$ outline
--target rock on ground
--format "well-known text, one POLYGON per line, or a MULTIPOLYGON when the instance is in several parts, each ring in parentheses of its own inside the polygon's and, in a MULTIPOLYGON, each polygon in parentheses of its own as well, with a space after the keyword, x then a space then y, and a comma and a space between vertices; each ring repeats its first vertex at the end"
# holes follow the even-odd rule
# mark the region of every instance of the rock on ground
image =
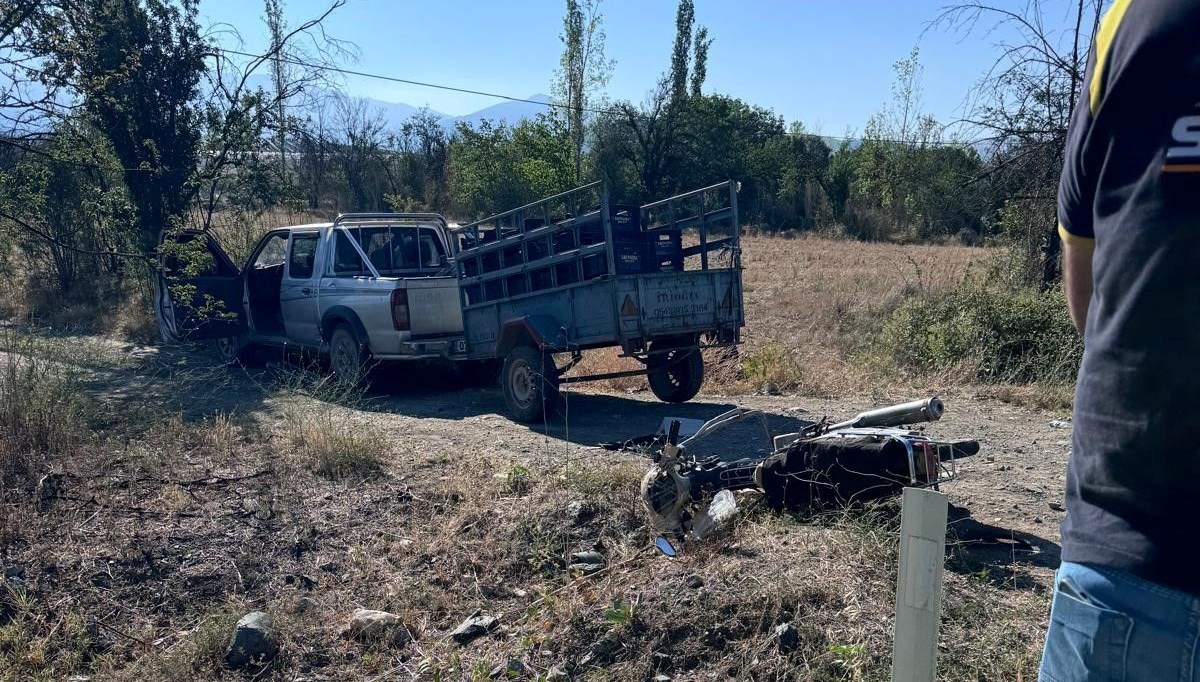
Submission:
POLYGON ((351 638, 359 640, 386 640, 396 643, 403 643, 409 639, 409 633, 398 615, 383 611, 364 609, 355 609, 347 626, 346 634, 351 638))
POLYGON ((270 615, 264 612, 258 611, 246 614, 238 621, 227 648, 224 659, 227 666, 234 669, 241 669, 253 666, 264 666, 276 657, 279 650, 279 640, 273 626, 273 621, 270 615))

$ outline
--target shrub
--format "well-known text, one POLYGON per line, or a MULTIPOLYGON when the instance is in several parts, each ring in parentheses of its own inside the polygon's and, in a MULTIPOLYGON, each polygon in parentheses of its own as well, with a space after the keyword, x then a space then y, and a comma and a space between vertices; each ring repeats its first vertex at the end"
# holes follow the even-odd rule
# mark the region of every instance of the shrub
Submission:
MULTIPOLYGON (((36 474, 45 458, 65 453, 82 443, 88 436, 88 423, 93 407, 81 389, 79 371, 69 365, 45 358, 48 350, 32 338, 10 333, 0 337, 0 477, 12 476, 16 479, 36 474)), ((5 488, 15 484, 16 480, 3 480, 5 488)))
POLYGON ((977 379, 985 382, 1042 383, 1060 384, 1073 382, 1082 356, 1082 344, 1069 319, 1064 298, 1060 292, 1029 289, 1011 290, 992 287, 976 282, 967 282, 936 297, 919 297, 904 302, 888 318, 876 340, 875 349, 884 360, 899 368, 928 372, 964 367, 972 369, 977 379))
POLYGON ((799 360, 793 352, 780 343, 769 343, 742 355, 742 369, 746 378, 757 384, 773 383, 780 391, 788 391, 798 388, 803 382, 803 369, 799 360))
POLYGON ((294 451, 305 457, 314 472, 327 478, 367 478, 375 476, 382 468, 386 447, 385 441, 373 431, 352 422, 343 415, 336 415, 328 408, 305 412, 293 409, 287 415, 290 443, 294 451))

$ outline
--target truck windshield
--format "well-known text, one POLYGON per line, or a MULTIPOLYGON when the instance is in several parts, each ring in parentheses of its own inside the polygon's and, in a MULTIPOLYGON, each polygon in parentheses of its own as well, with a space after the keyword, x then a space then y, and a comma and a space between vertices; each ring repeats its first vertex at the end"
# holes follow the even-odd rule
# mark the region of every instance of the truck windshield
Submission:
MULTIPOLYGON (((381 276, 418 273, 422 271, 436 271, 441 268, 445 254, 444 249, 434 230, 430 228, 385 226, 379 227, 346 228, 345 232, 350 234, 357 242, 381 276)), ((356 268, 349 263, 340 264, 337 268, 339 273, 356 268)), ((344 251, 353 252, 352 248, 342 248, 338 247, 338 261, 342 260, 344 251)), ((345 258, 345 260, 360 260, 356 258, 345 258)))

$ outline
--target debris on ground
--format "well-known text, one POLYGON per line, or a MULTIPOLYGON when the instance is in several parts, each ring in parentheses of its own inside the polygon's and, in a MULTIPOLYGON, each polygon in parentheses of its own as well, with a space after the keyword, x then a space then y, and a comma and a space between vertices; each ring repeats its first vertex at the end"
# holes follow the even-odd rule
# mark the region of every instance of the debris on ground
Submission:
POLYGON ((570 563, 567 568, 570 573, 578 572, 584 575, 590 575, 603 569, 605 564, 605 558, 601 553, 594 551, 585 551, 572 554, 570 563))
POLYGON ((795 649, 799 643, 799 633, 795 626, 790 623, 784 623, 775 627, 772 637, 779 649, 780 653, 787 653, 795 649))
POLYGON ((526 669, 525 665, 520 661, 516 659, 510 659, 506 662, 496 666, 489 672, 489 677, 495 679, 514 679, 523 675, 526 669))
POLYGON ((477 613, 464 621, 451 633, 451 637, 460 645, 464 645, 493 631, 498 624, 498 619, 494 617, 481 615, 477 613))

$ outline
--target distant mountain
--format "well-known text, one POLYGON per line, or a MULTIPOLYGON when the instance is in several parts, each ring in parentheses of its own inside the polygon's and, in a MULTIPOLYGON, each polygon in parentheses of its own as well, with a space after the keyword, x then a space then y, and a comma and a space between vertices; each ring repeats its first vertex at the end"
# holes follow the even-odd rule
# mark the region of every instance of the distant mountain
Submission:
MULTIPOLYGON (((525 119, 533 118, 550 110, 546 105, 552 101, 550 96, 538 93, 525 98, 532 101, 505 101, 462 116, 453 116, 434 110, 430 110, 448 131, 452 130, 458 122, 465 122, 473 126, 484 120, 503 121, 509 124, 515 124, 525 119)), ((398 129, 407 119, 420 112, 420 108, 406 103, 392 102, 369 97, 355 98, 366 102, 371 110, 381 112, 388 129, 398 129)), ((335 97, 337 93, 331 90, 318 88, 308 88, 303 97, 311 102, 335 97)), ((257 74, 250 78, 248 83, 252 88, 259 87, 270 91, 272 87, 270 77, 265 75, 257 74)))
POLYGON ((528 118, 534 118, 538 115, 549 111, 550 107, 544 105, 552 102, 551 96, 543 94, 534 94, 524 99, 539 103, 516 101, 506 101, 454 119, 455 122, 466 122, 471 125, 475 125, 486 119, 514 124, 528 118))
MULTIPOLYGON (((367 103, 371 110, 381 111, 388 129, 396 130, 408 119, 420 112, 420 108, 404 103, 389 102, 372 98, 363 98, 367 103)), ((442 120, 452 118, 445 114, 431 109, 430 113, 442 120)))

